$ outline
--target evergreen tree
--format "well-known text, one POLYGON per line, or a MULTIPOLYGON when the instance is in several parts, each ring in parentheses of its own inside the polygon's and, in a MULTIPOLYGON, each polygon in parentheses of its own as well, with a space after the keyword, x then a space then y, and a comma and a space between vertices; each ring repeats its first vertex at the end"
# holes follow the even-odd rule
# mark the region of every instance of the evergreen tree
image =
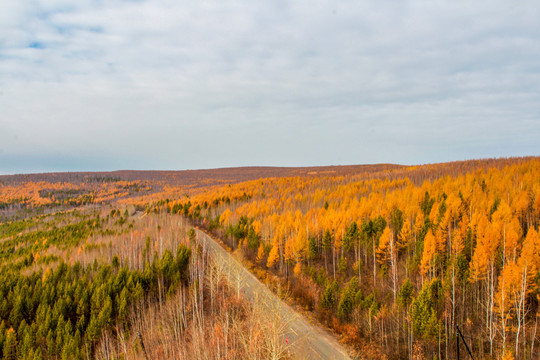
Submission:
POLYGON ((360 236, 360 234, 359 229, 357 224, 354 220, 348 227, 345 235, 343 245, 345 249, 345 250, 349 251, 354 247, 360 236))
POLYGON ((413 329, 415 333, 427 339, 435 340, 440 330, 440 325, 437 310, 439 299, 440 301, 441 284, 439 279, 433 279, 433 281, 425 283, 416 299, 413 300, 409 311, 413 324, 413 329))
POLYGON ((347 322, 350 320, 350 316, 354 308, 355 294, 354 290, 348 287, 343 293, 338 306, 337 314, 339 319, 343 322, 347 322))
POLYGON ((398 305, 402 307, 403 308, 407 309, 409 305, 411 302, 413 291, 414 289, 411 281, 407 278, 400 288, 398 295, 398 305))
POLYGON ((335 308, 337 300, 339 288, 338 282, 336 281, 332 281, 334 282, 329 283, 322 294, 319 305, 324 309, 328 310, 332 310, 335 308))
POLYGON ((11 328, 7 330, 4 343, 3 346, 3 359, 10 360, 16 359, 17 353, 17 344, 18 342, 16 333, 13 328, 11 328))
POLYGON ((317 259, 319 256, 319 248, 315 237, 311 236, 308 241, 309 250, 308 251, 308 255, 309 259, 317 259))

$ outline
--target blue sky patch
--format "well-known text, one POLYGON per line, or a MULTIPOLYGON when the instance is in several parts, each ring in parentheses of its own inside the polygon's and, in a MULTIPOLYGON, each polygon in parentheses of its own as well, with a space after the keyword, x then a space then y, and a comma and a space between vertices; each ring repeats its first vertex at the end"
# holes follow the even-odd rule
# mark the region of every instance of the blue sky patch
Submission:
POLYGON ((38 49, 43 49, 45 48, 44 44, 43 44, 39 42, 33 42, 28 45, 29 48, 38 49))

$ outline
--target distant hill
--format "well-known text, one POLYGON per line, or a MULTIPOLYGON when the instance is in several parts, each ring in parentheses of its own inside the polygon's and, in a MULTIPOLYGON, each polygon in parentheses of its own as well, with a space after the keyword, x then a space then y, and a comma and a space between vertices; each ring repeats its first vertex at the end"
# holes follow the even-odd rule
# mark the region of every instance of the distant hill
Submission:
POLYGON ((6 175, 0 175, 0 185, 14 185, 29 182, 38 182, 42 181, 51 183, 66 182, 75 184, 83 182, 111 182, 120 180, 133 181, 137 180, 148 181, 177 186, 205 186, 230 183, 230 184, 262 178, 275 177, 310 176, 342 176, 361 175, 368 179, 389 177, 396 178, 407 176, 416 183, 446 175, 455 175, 479 168, 501 168, 507 165, 527 161, 535 157, 515 157, 513 158, 506 158, 471 160, 413 166, 392 164, 346 165, 301 167, 279 167, 259 166, 188 170, 123 170, 104 172, 61 172, 30 174, 6 175))
POLYGON ((4 184, 12 184, 43 181, 52 183, 61 182, 68 182, 72 183, 93 181, 106 182, 120 180, 133 181, 137 180, 162 182, 177 185, 193 185, 201 182, 207 185, 222 183, 234 183, 268 177, 282 177, 316 175, 346 175, 362 173, 368 174, 391 170, 402 169, 403 165, 383 164, 373 165, 353 165, 309 167, 265 167, 261 166, 245 167, 238 167, 211 169, 183 170, 122 170, 106 172, 63 172, 30 174, 4 175, 0 176, 0 181, 4 184))

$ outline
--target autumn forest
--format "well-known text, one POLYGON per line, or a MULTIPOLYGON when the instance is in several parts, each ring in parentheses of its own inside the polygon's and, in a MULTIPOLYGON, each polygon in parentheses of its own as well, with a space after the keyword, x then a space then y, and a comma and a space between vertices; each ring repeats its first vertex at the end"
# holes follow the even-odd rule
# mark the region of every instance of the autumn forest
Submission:
POLYGON ((199 244, 195 228, 213 235, 262 282, 290 305, 336 337, 353 355, 363 359, 454 359, 470 350, 475 359, 536 359, 540 357, 540 159, 532 157, 476 160, 417 166, 386 165, 300 168, 245 168, 208 171, 160 172, 67 173, 0 177, 0 359, 103 359, 194 358, 237 359, 296 358, 283 341, 283 326, 245 299, 227 278, 219 275, 218 267, 199 244))

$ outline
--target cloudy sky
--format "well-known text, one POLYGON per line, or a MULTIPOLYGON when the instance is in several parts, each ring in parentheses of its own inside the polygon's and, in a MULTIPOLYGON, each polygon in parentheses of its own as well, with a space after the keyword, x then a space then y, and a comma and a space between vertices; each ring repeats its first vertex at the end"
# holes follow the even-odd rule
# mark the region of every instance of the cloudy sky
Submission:
POLYGON ((31 0, 27 1, 0 1, 0 173, 129 169, 188 169, 251 165, 289 166, 374 163, 383 162, 414 164, 486 157, 540 155, 540 3, 536 1, 363 1, 271 0, 203 1, 153 0, 143 1, 31 0))

